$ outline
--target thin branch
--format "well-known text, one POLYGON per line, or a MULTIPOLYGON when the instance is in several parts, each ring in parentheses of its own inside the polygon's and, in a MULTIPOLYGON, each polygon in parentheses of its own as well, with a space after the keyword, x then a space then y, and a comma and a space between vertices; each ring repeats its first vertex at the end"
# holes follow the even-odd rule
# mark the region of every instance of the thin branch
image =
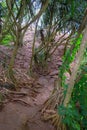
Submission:
POLYGON ((45 0, 47 1, 43 4, 42 5, 42 6, 38 14, 35 15, 29 23, 24 26, 21 30, 24 30, 22 29, 27 28, 40 17, 47 7, 49 2, 49 0, 45 0))

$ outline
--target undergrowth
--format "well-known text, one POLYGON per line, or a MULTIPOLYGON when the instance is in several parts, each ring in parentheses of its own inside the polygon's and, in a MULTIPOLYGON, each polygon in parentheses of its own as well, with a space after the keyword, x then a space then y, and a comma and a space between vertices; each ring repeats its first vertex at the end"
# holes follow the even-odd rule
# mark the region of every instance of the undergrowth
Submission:
POLYGON ((2 39, 0 44, 2 45, 9 46, 11 44, 9 44, 12 40, 12 36, 9 34, 8 34, 2 39))

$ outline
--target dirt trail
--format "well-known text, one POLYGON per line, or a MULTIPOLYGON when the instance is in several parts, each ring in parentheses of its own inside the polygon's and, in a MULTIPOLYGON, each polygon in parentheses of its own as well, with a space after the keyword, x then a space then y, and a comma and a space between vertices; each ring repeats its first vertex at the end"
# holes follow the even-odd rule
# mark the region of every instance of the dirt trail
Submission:
MULTIPOLYGON (((50 124, 52 123, 42 121, 41 119, 41 115, 40 111, 42 107, 43 104, 49 96, 54 86, 54 81, 58 74, 58 69, 62 62, 61 59, 62 54, 63 50, 63 46, 60 46, 56 51, 51 59, 51 61, 49 61, 48 66, 49 66, 47 72, 49 72, 45 75, 37 70, 37 72, 34 72, 35 78, 36 79, 33 79, 32 87, 35 89, 35 92, 30 92, 29 85, 25 86, 21 86, 20 92, 27 92, 28 94, 27 96, 20 98, 20 97, 16 99, 21 99, 30 104, 28 105, 26 105, 19 101, 9 101, 6 105, 5 103, 4 107, 0 113, 0 130, 55 130, 55 128, 50 124)), ((29 32, 27 32, 27 34, 25 36, 25 43, 23 47, 19 49, 19 51, 15 61, 15 64, 14 69, 16 69, 20 71, 22 75, 22 73, 26 73, 29 67, 30 60, 31 56, 31 48, 33 37, 33 33, 29 32)), ((13 50, 7 47, 1 46, 0 45, 0 50, 4 51, 4 52, 10 56, 11 56, 12 51, 13 50)), ((0 53, 0 57, 2 57, 2 56, 0 53)), ((0 68, 1 70, 1 65, 0 68)), ((38 41, 37 42, 38 44, 38 41)), ((9 62, 9 59, 8 60, 9 62)))

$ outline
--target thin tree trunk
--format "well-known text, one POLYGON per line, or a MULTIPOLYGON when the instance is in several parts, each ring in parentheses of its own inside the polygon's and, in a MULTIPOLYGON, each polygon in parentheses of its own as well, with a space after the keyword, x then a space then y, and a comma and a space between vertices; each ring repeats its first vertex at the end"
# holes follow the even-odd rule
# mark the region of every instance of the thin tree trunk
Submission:
POLYGON ((37 27, 39 20, 39 18, 36 22, 36 24, 34 36, 32 48, 32 55, 30 63, 30 68, 29 66, 28 74, 32 76, 32 67, 34 55, 35 46, 35 42, 36 38, 35 40, 36 37, 37 27))
POLYGON ((87 46, 87 25, 83 33, 83 36, 82 41, 78 52, 76 58, 75 62, 76 60, 75 65, 73 68, 73 72, 72 72, 68 86, 67 92, 66 95, 64 102, 64 106, 67 107, 68 103, 69 104, 73 90, 76 78, 78 70, 83 59, 84 52, 87 46))
POLYGON ((15 58, 17 54, 18 48, 18 44, 16 44, 14 49, 13 52, 10 62, 8 70, 8 78, 15 84, 16 84, 16 80, 13 73, 13 68, 15 60, 15 58))

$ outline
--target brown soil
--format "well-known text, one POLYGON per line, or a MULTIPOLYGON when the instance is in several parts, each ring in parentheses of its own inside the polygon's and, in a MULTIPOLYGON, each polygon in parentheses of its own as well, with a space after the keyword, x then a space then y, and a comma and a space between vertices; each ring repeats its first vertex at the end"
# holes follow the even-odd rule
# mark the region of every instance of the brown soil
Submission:
MULTIPOLYGON (((3 109, 0 112, 0 130, 55 130, 54 126, 52 126, 50 122, 44 122, 41 118, 41 113, 40 111, 43 106, 43 104, 49 96, 54 86, 54 80, 57 78, 58 74, 58 69, 60 66, 62 62, 61 58, 63 53, 63 49, 64 47, 63 45, 58 48, 55 52, 51 59, 48 63, 48 68, 44 71, 43 72, 37 68, 39 70, 34 69, 33 72, 34 76, 35 77, 31 78, 27 76, 27 72, 29 68, 29 66, 31 55, 31 48, 33 37, 33 32, 28 31, 26 35, 25 36, 25 43, 22 48, 20 48, 16 58, 15 63, 14 69, 18 78, 18 79, 20 82, 20 87, 19 91, 21 92, 25 92, 27 94, 24 96, 13 94, 12 96, 11 93, 8 97, 6 94, 7 101, 4 105, 3 109), (23 83, 26 82, 26 84, 23 83)), ((0 46, 0 50, 4 52, 9 56, 6 60, 5 69, 3 70, 6 70, 12 53, 12 48, 7 47, 3 46, 0 46)), ((0 60, 3 61, 5 57, 3 53, 0 53, 0 60)), ((3 62, 1 66, 0 64, 0 67, 1 77, 2 75, 3 66, 2 68, 3 62)), ((0 87, 0 91, 6 91, 1 88, 0 87)), ((37 39, 36 44, 38 44, 38 40, 37 39)))

